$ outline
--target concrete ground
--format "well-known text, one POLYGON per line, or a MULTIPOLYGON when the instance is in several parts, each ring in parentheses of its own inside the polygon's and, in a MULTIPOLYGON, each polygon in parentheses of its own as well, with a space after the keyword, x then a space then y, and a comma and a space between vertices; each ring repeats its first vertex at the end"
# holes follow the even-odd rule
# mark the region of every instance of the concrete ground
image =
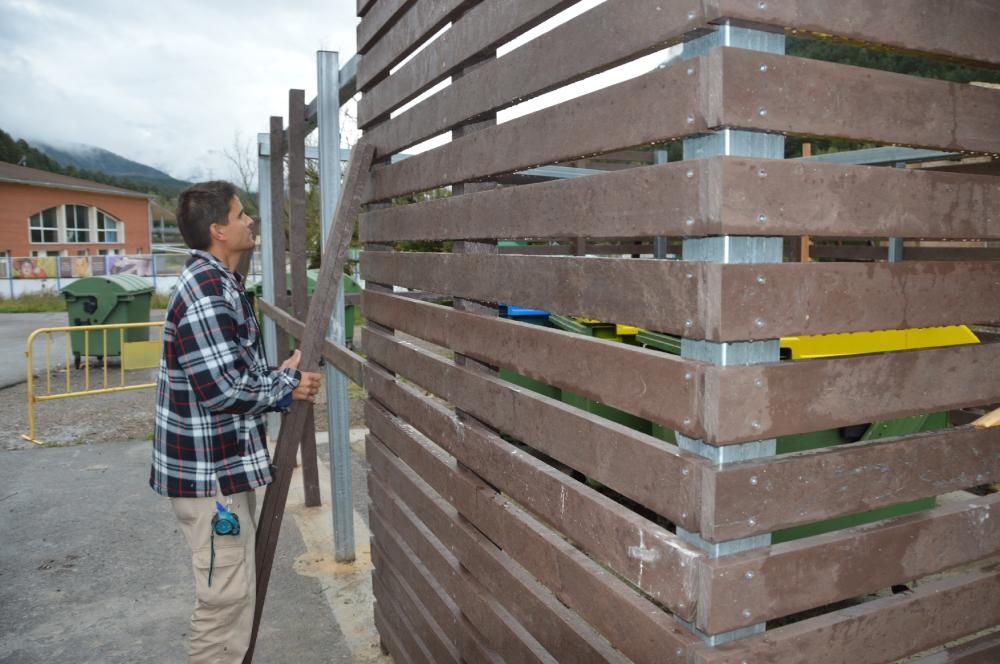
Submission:
MULTIPOLYGON (((152 390, 140 390, 115 397, 129 400, 127 409, 90 401, 113 399, 114 395, 61 400, 66 410, 111 433, 105 437, 85 435, 56 447, 36 447, 19 440, 15 430, 0 426, 0 664, 184 662, 183 646, 194 595, 189 552, 176 526, 169 503, 148 488, 150 440, 92 441, 113 438, 120 418, 129 417, 127 429, 151 430, 152 390), (149 424, 135 425, 146 417, 149 424)), ((298 473, 293 479, 254 661, 265 663, 390 662, 380 653, 372 619, 372 601, 363 459, 363 429, 352 430, 355 531, 358 559, 350 566, 333 561, 329 476, 324 432, 317 435, 324 506, 305 508, 298 473)), ((0 375, 24 374, 23 343, 30 329, 54 324, 35 314, 0 315, 0 327, 18 352, 0 350, 0 375)), ((0 390, 0 413, 24 408, 24 384, 0 390)))

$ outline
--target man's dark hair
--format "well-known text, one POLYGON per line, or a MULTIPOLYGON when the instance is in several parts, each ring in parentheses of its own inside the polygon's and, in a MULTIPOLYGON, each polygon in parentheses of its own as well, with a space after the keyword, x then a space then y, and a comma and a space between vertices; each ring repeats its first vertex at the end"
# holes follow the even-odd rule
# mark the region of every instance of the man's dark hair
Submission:
POLYGON ((187 246, 192 249, 206 250, 211 244, 210 227, 213 223, 223 225, 227 225, 230 205, 237 192, 236 186, 224 181, 210 181, 195 184, 185 189, 179 194, 176 215, 178 227, 187 246))

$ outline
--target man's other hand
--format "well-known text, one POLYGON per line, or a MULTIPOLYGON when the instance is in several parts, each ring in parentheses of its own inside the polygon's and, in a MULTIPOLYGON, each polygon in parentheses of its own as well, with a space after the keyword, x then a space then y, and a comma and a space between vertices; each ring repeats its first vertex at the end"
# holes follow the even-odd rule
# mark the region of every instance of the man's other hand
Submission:
MULTIPOLYGON (((313 372, 300 371, 301 376, 299 385, 293 390, 292 395, 293 400, 297 400, 314 402, 319 390, 321 386, 321 374, 313 372)), ((296 349, 293 353, 278 369, 290 368, 297 369, 301 360, 301 351, 296 349)))

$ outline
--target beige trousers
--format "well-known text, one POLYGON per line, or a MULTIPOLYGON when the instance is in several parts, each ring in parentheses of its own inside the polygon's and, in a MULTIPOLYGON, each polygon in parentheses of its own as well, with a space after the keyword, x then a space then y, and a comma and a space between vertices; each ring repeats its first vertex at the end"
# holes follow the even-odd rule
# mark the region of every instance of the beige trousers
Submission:
POLYGON ((196 595, 195 609, 192 613, 188 646, 188 664, 240 664, 246 652, 251 634, 255 600, 256 581, 254 552, 256 524, 254 491, 232 495, 203 498, 172 498, 171 502, 181 529, 191 549, 196 595), (239 517, 240 535, 214 536, 214 565, 211 560, 212 532, 211 520, 216 511, 216 499, 239 517), (210 587, 209 582, 210 565, 212 570, 210 587))

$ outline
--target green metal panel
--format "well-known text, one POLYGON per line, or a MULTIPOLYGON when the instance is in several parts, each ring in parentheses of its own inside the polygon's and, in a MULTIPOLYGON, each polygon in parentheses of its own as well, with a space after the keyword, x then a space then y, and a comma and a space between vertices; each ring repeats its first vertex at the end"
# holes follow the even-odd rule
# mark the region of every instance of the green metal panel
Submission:
MULTIPOLYGON (((67 303, 68 324, 72 326, 101 325, 148 322, 153 286, 143 278, 135 275, 108 275, 78 279, 63 288, 61 292, 67 303)), ((72 353, 76 356, 117 356, 121 354, 121 342, 145 341, 149 339, 149 328, 136 328, 121 332, 109 331, 105 337, 104 331, 80 332, 70 332, 72 353)))

